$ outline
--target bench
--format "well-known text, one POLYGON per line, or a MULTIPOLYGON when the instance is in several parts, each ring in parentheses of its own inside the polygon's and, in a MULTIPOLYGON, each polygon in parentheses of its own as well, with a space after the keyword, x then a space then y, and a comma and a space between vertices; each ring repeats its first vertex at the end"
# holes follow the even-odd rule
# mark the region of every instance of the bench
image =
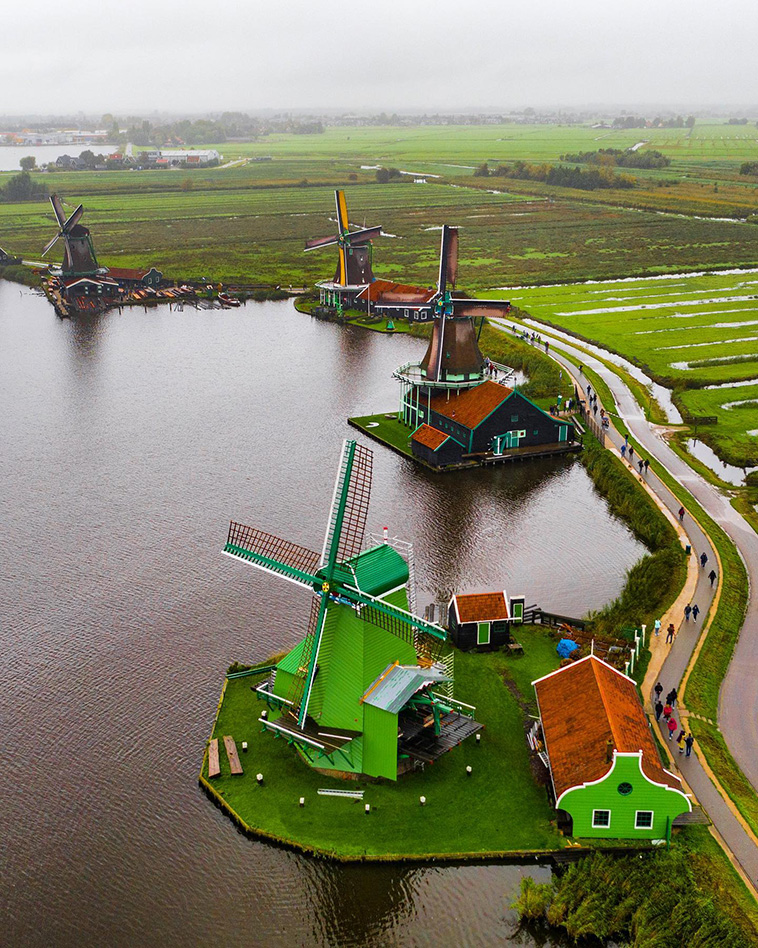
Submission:
POLYGON ((208 775, 210 779, 220 775, 219 746, 218 738, 210 741, 208 759, 208 775))
POLYGON ((524 650, 522 645, 516 641, 508 642, 508 647, 511 652, 515 654, 524 654, 524 650))
POLYGON ((363 800, 364 791, 355 790, 355 791, 336 789, 317 789, 318 796, 319 795, 348 798, 359 800, 363 800))
POLYGON ((224 736, 223 739, 232 775, 239 775, 243 774, 243 771, 234 739, 230 736, 224 736))

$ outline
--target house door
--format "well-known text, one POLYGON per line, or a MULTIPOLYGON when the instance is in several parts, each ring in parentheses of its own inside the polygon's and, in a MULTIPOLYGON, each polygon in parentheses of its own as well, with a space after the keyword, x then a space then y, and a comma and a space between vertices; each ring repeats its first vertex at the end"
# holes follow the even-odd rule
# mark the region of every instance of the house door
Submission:
POLYGON ((495 455, 502 455, 505 450, 510 447, 510 433, 495 437, 493 444, 493 451, 495 455))
POLYGON ((490 643, 490 622, 481 622, 477 624, 477 645, 483 645, 490 643))
POLYGON ((559 442, 565 442, 567 439, 568 425, 561 425, 559 428, 559 442))

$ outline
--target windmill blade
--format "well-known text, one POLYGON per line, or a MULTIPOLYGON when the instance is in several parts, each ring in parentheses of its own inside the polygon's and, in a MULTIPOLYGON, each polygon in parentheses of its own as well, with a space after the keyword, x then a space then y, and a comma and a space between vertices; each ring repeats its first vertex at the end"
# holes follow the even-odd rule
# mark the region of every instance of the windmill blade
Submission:
POLYGON ((333 235, 324 237, 310 239, 305 242, 305 252, 334 244, 338 242, 338 237, 333 235))
POLYGON ((465 300, 453 299, 453 315, 457 318, 469 317, 473 318, 482 316, 485 317, 507 313, 510 308, 510 303, 506 301, 465 300))
POLYGON ((298 669, 293 679, 288 698, 293 709, 297 713, 298 723, 302 727, 304 723, 316 668, 320 644, 326 617, 326 608, 328 597, 315 595, 312 600, 308 627, 298 669))
POLYGON ((66 221, 62 228, 65 233, 69 232, 78 222, 82 217, 84 210, 83 206, 81 203, 66 221))
POLYGON ((55 244, 61 236, 61 233, 59 232, 49 241, 43 250, 41 255, 44 257, 48 252, 55 244))
POLYGON ((224 548, 224 553, 310 589, 321 584, 321 580, 315 575, 319 565, 320 558, 318 553, 265 532, 231 521, 227 542, 224 548))
POLYGON ((449 284, 454 287, 456 282, 458 267, 458 228, 443 225, 441 240, 440 265, 438 280, 438 292, 443 296, 449 284))
POLYGON ((340 190, 336 190, 335 195, 338 229, 339 234, 346 234, 349 230, 349 226, 346 201, 344 191, 340 190))
POLYGON ((375 227, 366 228, 351 232, 345 236, 351 246, 359 246, 367 243, 380 235, 382 230, 381 226, 373 226, 375 227))
POLYGON ((446 641, 447 635, 444 629, 394 605, 348 586, 340 588, 340 595, 356 605, 362 619, 397 636, 410 644, 414 644, 418 634, 426 635, 442 643, 446 641))
POLYGON ((341 241, 338 248, 339 254, 339 266, 338 281, 341 286, 348 286, 347 275, 347 248, 341 241))
POLYGON ((66 221, 66 217, 60 197, 56 194, 52 194, 50 197, 50 201, 54 211, 57 220, 60 227, 63 228, 66 221))
POLYGON ((329 580, 336 563, 351 559, 359 554, 362 548, 371 490, 373 453, 355 441, 345 441, 337 475, 328 525, 321 558, 321 565, 326 568, 329 580))

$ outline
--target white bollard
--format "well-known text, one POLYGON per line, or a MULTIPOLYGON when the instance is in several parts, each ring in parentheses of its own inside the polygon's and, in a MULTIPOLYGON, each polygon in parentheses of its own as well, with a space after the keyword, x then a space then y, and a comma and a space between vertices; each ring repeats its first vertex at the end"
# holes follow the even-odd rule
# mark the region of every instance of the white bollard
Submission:
POLYGON ((299 805, 302 809, 305 805, 305 799, 304 797, 300 797, 299 800, 299 805))
POLYGON ((466 768, 467 777, 472 775, 472 768, 469 764, 466 768))
POLYGON ((243 741, 241 747, 242 745, 242 750, 243 752, 247 752, 248 748, 248 743, 245 741, 243 741))
POLYGON ((422 795, 419 799, 420 804, 422 807, 425 806, 426 802, 426 797, 422 795))
POLYGON ((364 809, 365 814, 368 815, 370 812, 370 804, 366 803, 364 809))
POLYGON ((256 776, 257 783, 260 785, 264 784, 263 783, 263 774, 259 772, 256 776))

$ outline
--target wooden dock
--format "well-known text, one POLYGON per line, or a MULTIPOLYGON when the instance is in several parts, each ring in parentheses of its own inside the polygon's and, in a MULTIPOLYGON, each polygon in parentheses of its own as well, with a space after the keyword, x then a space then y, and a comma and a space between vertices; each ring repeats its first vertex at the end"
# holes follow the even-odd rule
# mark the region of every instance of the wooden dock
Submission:
POLYGON ((239 757, 235 741, 231 736, 225 735, 223 739, 232 775, 239 775, 243 774, 243 769, 239 757))
POLYGON ((210 741, 208 757, 208 775, 210 779, 220 775, 219 743, 217 738, 210 741))

